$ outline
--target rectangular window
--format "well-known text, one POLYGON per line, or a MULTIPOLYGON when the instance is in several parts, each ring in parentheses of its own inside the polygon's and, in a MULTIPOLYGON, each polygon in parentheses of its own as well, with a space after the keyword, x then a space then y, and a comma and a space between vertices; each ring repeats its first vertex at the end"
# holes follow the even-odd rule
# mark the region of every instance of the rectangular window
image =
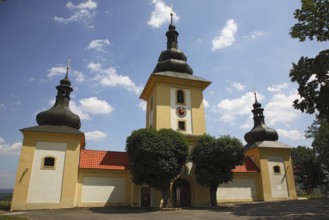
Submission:
POLYGON ((280 174, 281 172, 281 171, 279 166, 274 166, 273 168, 274 174, 280 174))
POLYGON ((186 126, 185 121, 178 121, 178 130, 183 131, 187 130, 186 129, 186 126))

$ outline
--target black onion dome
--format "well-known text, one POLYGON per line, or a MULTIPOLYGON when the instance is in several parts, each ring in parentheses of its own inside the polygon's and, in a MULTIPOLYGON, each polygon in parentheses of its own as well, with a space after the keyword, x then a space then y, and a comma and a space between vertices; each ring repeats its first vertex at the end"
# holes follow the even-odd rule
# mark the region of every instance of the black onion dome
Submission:
POLYGON ((244 137, 245 141, 249 144, 259 141, 277 141, 278 139, 278 135, 275 129, 270 128, 265 124, 263 112, 264 110, 261 106, 261 105, 257 100, 256 95, 255 97, 255 102, 253 105, 254 109, 252 110, 254 117, 254 127, 248 132, 244 135, 244 137))
POLYGON ((179 33, 176 30, 176 29, 175 25, 171 22, 166 33, 167 39, 167 50, 164 51, 163 50, 158 59, 158 62, 153 72, 154 73, 158 72, 171 71, 190 74, 191 75, 193 75, 193 70, 186 61, 187 61, 187 57, 186 56, 182 51, 178 49, 178 41, 177 41, 179 33))
POLYGON ((56 88, 58 91, 56 98, 55 105, 48 110, 39 113, 36 118, 38 125, 49 125, 62 126, 66 126, 80 130, 81 124, 79 116, 73 113, 69 107, 70 93, 74 90, 70 87, 71 83, 68 78, 68 71, 69 67, 67 67, 67 71, 66 75, 64 79, 60 80, 60 84, 56 88))

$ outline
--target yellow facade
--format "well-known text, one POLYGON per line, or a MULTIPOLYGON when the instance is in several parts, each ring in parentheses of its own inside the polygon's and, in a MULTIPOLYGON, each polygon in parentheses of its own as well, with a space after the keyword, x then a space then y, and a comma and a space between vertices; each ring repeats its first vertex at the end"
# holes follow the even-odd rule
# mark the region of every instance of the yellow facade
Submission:
POLYGON ((11 206, 11 210, 41 209, 52 208, 63 208, 74 207, 75 203, 76 183, 78 175, 78 168, 80 147, 84 147, 84 135, 68 134, 64 134, 40 132, 23 131, 24 138, 23 140, 19 163, 16 175, 16 181, 14 187, 14 191, 11 206), (31 178, 31 173, 34 160, 35 148, 38 142, 44 142, 63 143, 67 144, 65 159, 61 195, 61 203, 28 203, 27 201, 31 178))
POLYGON ((246 155, 250 157, 261 171, 259 180, 260 188, 262 191, 261 195, 261 200, 268 201, 284 200, 291 199, 297 199, 297 197, 294 179, 293 172, 291 157, 291 149, 283 148, 274 148, 261 147, 255 148, 246 151, 246 155), (280 197, 274 198, 272 195, 272 190, 269 170, 270 170, 268 158, 271 156, 278 156, 283 158, 285 170, 283 170, 285 179, 281 180, 287 182, 288 197, 280 197))
POLYGON ((151 127, 155 129, 168 128, 172 128, 171 123, 171 110, 173 107, 171 104, 171 98, 172 100, 170 89, 177 89, 188 90, 190 94, 191 100, 191 133, 183 133, 187 136, 192 136, 205 134, 206 130, 206 126, 205 121, 204 114, 203 91, 211 82, 204 80, 200 80, 180 78, 176 78, 171 76, 151 74, 151 75, 140 97, 147 102, 146 121, 146 127, 151 127))

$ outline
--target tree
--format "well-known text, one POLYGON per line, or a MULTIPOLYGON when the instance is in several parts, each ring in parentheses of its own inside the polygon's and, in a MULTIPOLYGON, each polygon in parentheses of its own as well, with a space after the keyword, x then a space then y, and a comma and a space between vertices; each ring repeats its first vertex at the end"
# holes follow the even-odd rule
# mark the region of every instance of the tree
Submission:
POLYGON ((305 147, 306 146, 298 146, 297 148, 293 148, 291 156, 292 158, 294 175, 297 183, 304 190, 308 190, 316 187, 320 185, 324 176, 321 166, 318 160, 314 149, 305 147))
POLYGON ((329 10, 329 0, 301 0, 302 5, 300 9, 296 9, 294 13, 294 18, 298 20, 298 23, 294 25, 291 29, 290 34, 293 38, 299 38, 300 41, 305 41, 306 37, 310 40, 314 40, 314 36, 318 41, 327 41, 329 38, 329 20, 328 16, 329 10))
MULTIPOLYGON (((329 50, 324 50, 318 54, 315 58, 301 57, 297 64, 293 63, 293 67, 290 73, 291 82, 297 82, 299 85, 298 91, 301 97, 300 99, 296 99, 293 104, 293 107, 307 113, 312 114, 318 111, 319 113, 319 117, 325 119, 329 122, 329 100, 327 97, 329 90, 329 77, 328 73, 329 69, 329 50)), ((291 37, 296 38, 303 42, 307 37, 310 41, 316 38, 317 41, 329 41, 329 0, 301 0, 302 5, 300 9, 296 9, 293 16, 299 21, 291 29, 290 33, 291 37)))
POLYGON ((191 155, 191 159, 195 166, 195 174, 197 182, 201 185, 209 187, 210 193, 210 202, 211 206, 217 206, 217 198, 216 194, 219 185, 230 182, 233 178, 233 174, 232 170, 235 166, 243 163, 244 156, 243 149, 241 141, 236 138, 228 136, 221 136, 218 138, 213 137, 209 135, 204 135, 199 137, 196 144, 193 149, 191 155))
POLYGON ((314 121, 311 126, 309 126, 305 136, 308 138, 313 138, 312 146, 315 151, 316 154, 319 162, 323 167, 324 170, 328 172, 329 170, 329 159, 328 161, 329 155, 329 124, 327 121, 317 117, 314 121))
POLYGON ((171 207, 170 196, 170 184, 181 172, 183 165, 185 165, 188 152, 188 146, 185 138, 182 134, 172 130, 173 129, 161 129, 157 131, 153 129, 140 129, 135 131, 126 139, 126 149, 129 155, 131 166, 132 181, 137 185, 148 184, 149 186, 161 191, 164 203, 164 207, 171 207))

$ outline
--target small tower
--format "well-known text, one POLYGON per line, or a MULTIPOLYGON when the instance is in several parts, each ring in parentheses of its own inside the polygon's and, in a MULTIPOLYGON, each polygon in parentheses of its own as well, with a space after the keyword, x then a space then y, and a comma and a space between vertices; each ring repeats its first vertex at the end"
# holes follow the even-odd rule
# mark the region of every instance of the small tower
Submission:
POLYGON ((251 158, 260 170, 260 184, 263 191, 263 200, 266 201, 293 199, 297 199, 291 160, 291 147, 278 141, 278 133, 273 129, 268 127, 265 123, 263 111, 264 111, 257 99, 256 92, 255 94, 255 101, 252 112, 253 114, 254 126, 250 131, 245 134, 244 138, 247 143, 245 146, 245 154, 251 158))
POLYGON ((55 104, 49 110, 41 112, 37 115, 36 119, 38 126, 21 129, 24 137, 19 161, 12 203, 11 210, 41 209, 48 208, 60 208, 73 207, 77 182, 79 157, 80 148, 84 148, 85 144, 84 133, 79 131, 81 125, 79 116, 71 112, 69 107, 70 93, 73 91, 68 75, 70 69, 68 64, 65 79, 60 80, 60 85, 56 86, 57 94, 55 104))
POLYGON ((155 129, 168 128, 182 132, 188 139, 192 144, 198 135, 202 135, 206 132, 205 123, 203 99, 203 90, 209 86, 211 82, 193 75, 193 71, 187 62, 187 57, 182 51, 178 49, 178 33, 172 19, 173 13, 171 13, 171 22, 166 33, 167 41, 167 49, 161 52, 157 64, 149 78, 141 94, 140 98, 147 102, 146 119, 146 127, 155 129))

